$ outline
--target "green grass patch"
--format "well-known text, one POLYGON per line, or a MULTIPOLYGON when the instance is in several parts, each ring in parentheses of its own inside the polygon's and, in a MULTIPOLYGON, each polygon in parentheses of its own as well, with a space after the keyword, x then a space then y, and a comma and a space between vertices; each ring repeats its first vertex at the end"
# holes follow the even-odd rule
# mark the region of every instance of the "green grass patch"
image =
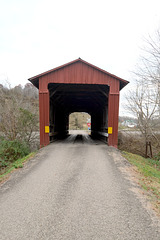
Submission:
POLYGON ((122 152, 122 154, 132 165, 136 166, 137 170, 139 179, 139 183, 146 192, 147 190, 147 194, 151 199, 159 213, 160 213, 160 161, 158 161, 154 159, 144 158, 141 156, 134 154, 126 152, 122 152))
POLYGON ((4 174, 0 174, 0 182, 4 180, 7 176, 7 175, 13 171, 14 170, 18 168, 23 168, 24 163, 29 160, 33 157, 35 156, 36 152, 33 152, 24 157, 17 160, 12 163, 7 167, 5 168, 5 172, 2 173, 4 174))

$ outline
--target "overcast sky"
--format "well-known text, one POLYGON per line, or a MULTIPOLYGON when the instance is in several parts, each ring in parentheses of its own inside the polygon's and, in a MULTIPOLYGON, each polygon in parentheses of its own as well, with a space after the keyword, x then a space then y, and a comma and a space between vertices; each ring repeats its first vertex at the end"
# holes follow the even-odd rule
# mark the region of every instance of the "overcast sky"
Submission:
MULTIPOLYGON (((143 44, 143 38, 150 34, 160 27, 160 0, 67 0, 0 0, 0 83, 2 83, 7 79, 12 85, 25 84, 28 78, 78 58, 80 57, 84 60, 89 62, 109 72, 132 82, 130 71, 134 70, 140 54, 140 48, 143 44)), ((122 95, 125 90, 122 90, 122 95)))

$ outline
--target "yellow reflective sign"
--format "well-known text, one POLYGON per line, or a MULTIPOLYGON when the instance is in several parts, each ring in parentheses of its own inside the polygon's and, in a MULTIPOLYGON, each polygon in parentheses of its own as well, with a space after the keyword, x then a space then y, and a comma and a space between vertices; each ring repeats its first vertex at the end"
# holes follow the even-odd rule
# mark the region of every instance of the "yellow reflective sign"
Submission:
POLYGON ((49 126, 45 126, 45 133, 49 133, 49 126))
POLYGON ((108 134, 112 134, 112 127, 108 127, 108 134))

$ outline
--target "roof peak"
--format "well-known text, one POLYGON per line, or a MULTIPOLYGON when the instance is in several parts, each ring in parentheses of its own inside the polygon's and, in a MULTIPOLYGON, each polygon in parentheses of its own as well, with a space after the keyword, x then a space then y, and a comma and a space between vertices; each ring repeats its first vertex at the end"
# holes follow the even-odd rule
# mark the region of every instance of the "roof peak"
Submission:
POLYGON ((28 79, 28 80, 32 82, 33 81, 39 78, 40 78, 40 77, 55 71, 68 66, 77 62, 81 62, 93 68, 106 74, 112 77, 118 79, 116 80, 122 81, 125 85, 129 83, 129 82, 106 71, 84 60, 79 57, 79 58, 69 62, 65 64, 59 66, 50 70, 37 75, 28 79))

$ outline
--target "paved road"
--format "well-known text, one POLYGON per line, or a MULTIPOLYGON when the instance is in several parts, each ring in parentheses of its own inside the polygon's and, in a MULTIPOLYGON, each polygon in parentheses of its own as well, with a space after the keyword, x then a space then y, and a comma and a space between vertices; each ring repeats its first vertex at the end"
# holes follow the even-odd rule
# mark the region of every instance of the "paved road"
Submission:
POLYGON ((54 143, 42 149, 35 158, 25 165, 23 169, 16 171, 6 183, 1 186, 0 195, 0 240, 7 240, 43 239, 70 240, 129 240, 133 239, 156 240, 160 240, 160 232, 158 232, 158 220, 152 215, 152 211, 146 209, 144 199, 140 199, 133 189, 138 189, 135 183, 127 178, 127 172, 119 170, 130 166, 121 156, 118 151, 98 141, 93 141, 87 136, 74 135, 65 140, 54 143))

